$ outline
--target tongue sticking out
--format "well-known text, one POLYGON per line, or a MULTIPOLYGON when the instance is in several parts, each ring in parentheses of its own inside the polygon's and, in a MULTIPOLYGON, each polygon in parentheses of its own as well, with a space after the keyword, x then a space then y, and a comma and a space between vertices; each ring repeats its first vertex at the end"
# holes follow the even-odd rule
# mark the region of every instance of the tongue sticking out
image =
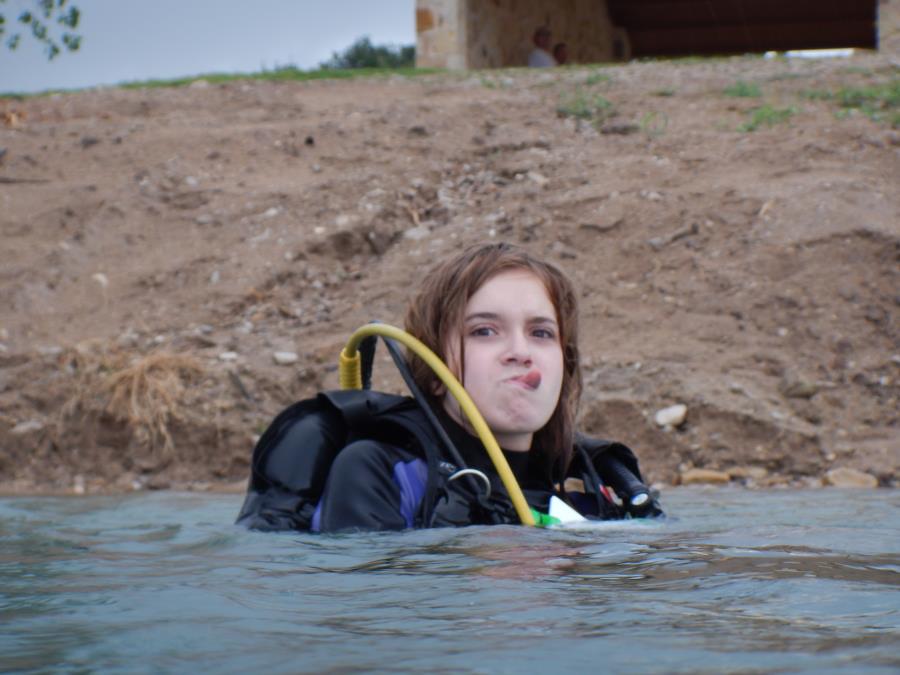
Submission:
POLYGON ((536 389, 539 385, 541 381, 541 375, 539 371, 533 370, 521 377, 520 380, 528 387, 532 389, 536 389))

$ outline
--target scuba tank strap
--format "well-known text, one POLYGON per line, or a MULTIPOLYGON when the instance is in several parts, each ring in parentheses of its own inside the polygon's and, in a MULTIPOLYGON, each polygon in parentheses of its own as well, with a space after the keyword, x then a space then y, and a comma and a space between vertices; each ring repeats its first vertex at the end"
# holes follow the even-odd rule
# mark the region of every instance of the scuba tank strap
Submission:
MULTIPOLYGON (((430 427, 431 432, 436 435, 447 454, 451 462, 455 463, 457 471, 448 480, 453 480, 457 477, 463 477, 479 505, 483 510, 489 510, 488 498, 490 494, 490 486, 486 493, 481 490, 473 473, 466 465, 461 455, 445 429, 437 418, 428 401, 415 381, 407 363, 397 344, 393 339, 383 336, 384 341, 390 355, 414 399, 418 404, 430 427)), ((423 526, 431 526, 438 487, 438 481, 441 477, 439 470, 443 457, 438 446, 425 446, 426 456, 428 463, 428 480, 421 516, 423 526)))

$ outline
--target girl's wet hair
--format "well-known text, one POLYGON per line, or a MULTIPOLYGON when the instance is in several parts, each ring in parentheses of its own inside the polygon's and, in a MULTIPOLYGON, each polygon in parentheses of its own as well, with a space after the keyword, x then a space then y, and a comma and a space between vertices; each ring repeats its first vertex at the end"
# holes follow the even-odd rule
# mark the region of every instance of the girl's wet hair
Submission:
MULTIPOLYGON (((452 258, 437 265, 427 273, 419 291, 410 304, 406 315, 405 329, 424 343, 446 362, 446 346, 457 339, 460 358, 460 375, 464 370, 463 318, 468 301, 483 284, 501 272, 520 269, 529 271, 542 281, 556 312, 564 369, 560 398, 548 423, 534 435, 531 454, 556 481, 564 476, 572 455, 574 439, 574 423, 582 389, 582 379, 578 346, 578 319, 577 296, 570 280, 555 266, 512 244, 501 242, 471 246, 452 258)), ((432 404, 438 408, 443 385, 430 368, 414 354, 409 353, 408 357, 414 378, 419 387, 433 398, 432 404)))

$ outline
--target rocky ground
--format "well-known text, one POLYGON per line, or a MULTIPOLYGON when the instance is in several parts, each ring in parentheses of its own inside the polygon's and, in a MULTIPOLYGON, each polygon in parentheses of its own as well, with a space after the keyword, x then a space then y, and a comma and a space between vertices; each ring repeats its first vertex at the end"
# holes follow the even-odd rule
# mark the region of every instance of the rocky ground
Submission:
MULTIPOLYGON (((236 486, 246 478, 253 440, 283 405, 337 384, 337 354, 351 330, 372 319, 401 323, 405 303, 430 263, 470 242, 499 238, 522 243, 568 270, 582 293, 582 349, 587 387, 580 416, 584 430, 634 446, 654 482, 732 481, 752 486, 846 484, 897 486, 900 463, 900 339, 900 143, 897 57, 869 54, 827 61, 742 58, 535 71, 507 71, 345 81, 196 83, 180 89, 105 89, 0 102, 0 307, 0 490, 7 492, 84 492, 236 486), (661 425, 656 412, 680 403, 687 413, 661 425)), ((400 391, 402 384, 382 352, 375 367, 375 387, 400 391)))

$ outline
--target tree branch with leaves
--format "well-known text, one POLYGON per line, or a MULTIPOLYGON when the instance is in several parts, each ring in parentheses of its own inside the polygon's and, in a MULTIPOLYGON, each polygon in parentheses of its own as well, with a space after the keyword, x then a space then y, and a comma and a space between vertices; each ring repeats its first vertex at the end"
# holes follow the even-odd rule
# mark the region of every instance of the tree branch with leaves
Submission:
POLYGON ((48 60, 52 60, 64 50, 72 52, 77 51, 81 44, 81 36, 74 32, 78 27, 81 15, 80 10, 66 0, 30 0, 17 2, 19 13, 14 22, 7 20, 7 0, 0 0, 0 38, 9 50, 16 50, 21 42, 23 32, 30 33, 31 37, 44 46, 48 60))

